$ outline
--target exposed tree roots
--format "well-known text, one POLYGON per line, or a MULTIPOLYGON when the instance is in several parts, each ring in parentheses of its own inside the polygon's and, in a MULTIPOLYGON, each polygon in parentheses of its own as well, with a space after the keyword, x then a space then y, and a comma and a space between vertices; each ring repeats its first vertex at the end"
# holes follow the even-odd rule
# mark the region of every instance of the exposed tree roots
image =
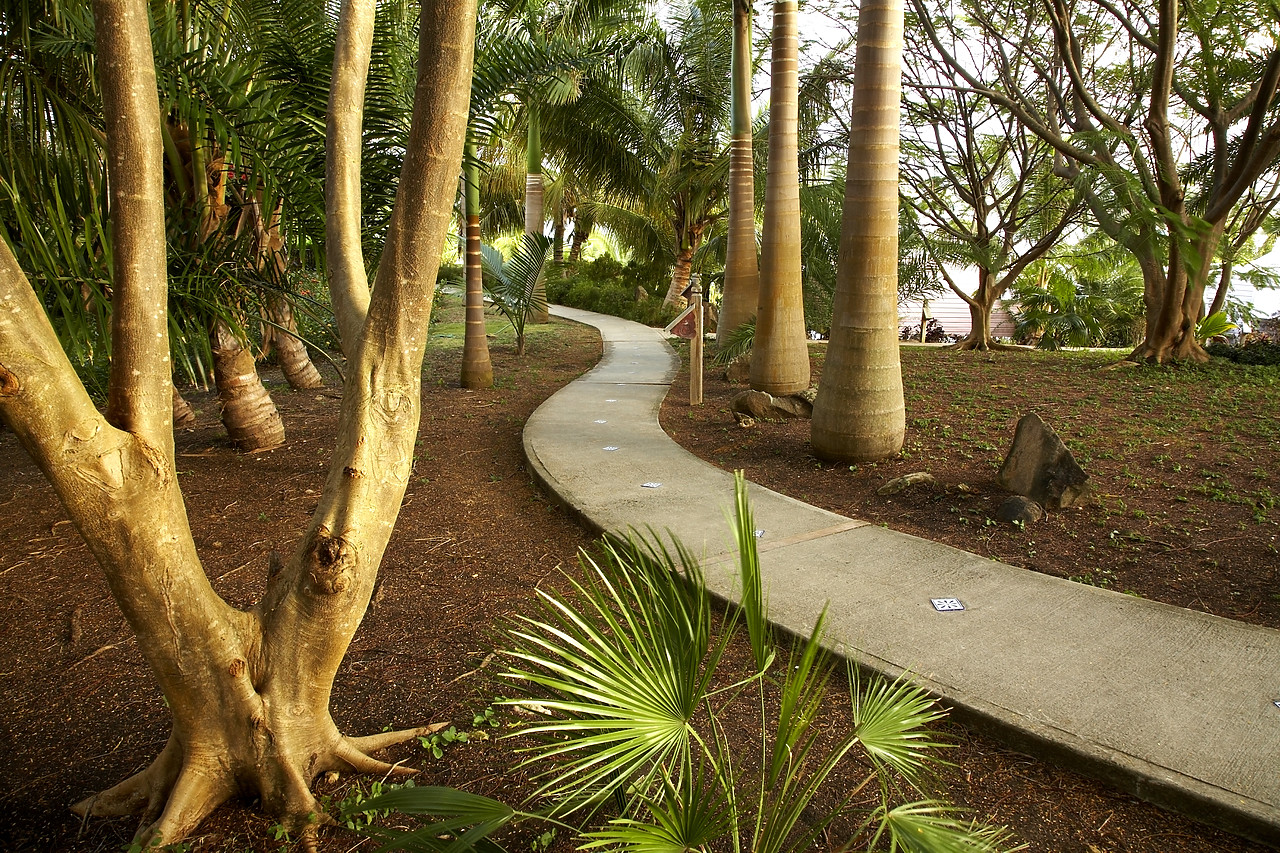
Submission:
MULTIPOLYGON (((143 845, 173 843, 189 834, 220 805, 237 794, 259 794, 264 809, 300 840, 305 850, 316 850, 318 827, 333 822, 309 789, 312 779, 329 770, 404 777, 417 774, 417 770, 371 758, 370 753, 442 730, 448 723, 438 724, 359 737, 339 737, 326 755, 288 753, 272 749, 249 756, 237 755, 225 748, 186 746, 175 733, 158 756, 145 769, 110 788, 72 806, 72 811, 84 818, 134 815, 140 819, 135 841, 143 845)), ((276 746, 271 737, 264 742, 276 746)))

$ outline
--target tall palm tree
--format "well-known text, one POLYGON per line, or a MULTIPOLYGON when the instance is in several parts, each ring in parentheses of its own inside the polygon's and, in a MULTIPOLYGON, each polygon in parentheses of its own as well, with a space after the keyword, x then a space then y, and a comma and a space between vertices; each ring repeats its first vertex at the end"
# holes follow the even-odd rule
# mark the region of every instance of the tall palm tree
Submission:
POLYGON ((733 42, 731 66, 731 118, 729 219, 723 291, 716 337, 722 344, 726 337, 755 314, 758 302, 760 278, 756 247, 754 164, 752 137, 751 102, 753 70, 751 41, 753 10, 752 0, 733 0, 733 42))
POLYGON ((816 456, 846 461, 870 461, 887 457, 901 450, 905 432, 905 409, 899 359, 897 300, 899 111, 904 20, 902 0, 864 0, 859 15, 852 118, 838 279, 833 309, 832 335, 814 408, 811 441, 816 456))
POLYGON ((769 154, 761 254, 759 301, 751 360, 750 387, 773 394, 791 394, 809 387, 810 371, 803 304, 798 147, 798 0, 780 0, 774 3, 771 68, 769 154))
POLYGON ((462 386, 471 389, 491 388, 493 384, 493 369, 487 340, 484 310, 481 259, 480 196, 480 170, 474 143, 468 140, 464 154, 465 234, 465 327, 461 379, 462 386))

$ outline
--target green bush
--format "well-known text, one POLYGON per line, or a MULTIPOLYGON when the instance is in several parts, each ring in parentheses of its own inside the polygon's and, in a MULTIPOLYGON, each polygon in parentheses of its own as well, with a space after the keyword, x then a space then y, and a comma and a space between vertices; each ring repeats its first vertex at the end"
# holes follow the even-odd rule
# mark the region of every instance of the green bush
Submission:
POLYGON ((1214 343, 1207 346, 1206 350, 1210 355, 1227 359, 1241 364, 1252 365, 1280 365, 1280 343, 1265 339, 1255 339, 1238 346, 1224 343, 1214 343))
POLYGON ((665 326, 678 313, 676 308, 661 305, 669 282, 669 270, 665 265, 628 263, 624 265, 607 255, 580 265, 563 278, 550 274, 547 283, 548 302, 608 314, 652 326, 665 326))

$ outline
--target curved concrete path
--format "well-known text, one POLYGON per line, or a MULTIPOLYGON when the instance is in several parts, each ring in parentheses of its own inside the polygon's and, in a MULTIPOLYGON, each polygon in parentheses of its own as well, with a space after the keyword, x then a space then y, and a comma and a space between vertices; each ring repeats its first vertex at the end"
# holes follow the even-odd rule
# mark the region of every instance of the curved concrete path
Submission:
MULTIPOLYGON (((964 721, 992 732, 1014 746, 1089 773, 1153 802, 1273 845, 1280 845, 1280 632, 1059 579, 995 562, 957 549, 830 513, 752 484, 751 493, 772 620, 789 631, 807 634, 825 601, 836 651, 889 676, 907 670, 964 721), (958 598, 964 611, 936 611, 931 599, 958 598)), ((733 492, 733 476, 694 457, 669 439, 658 424, 658 410, 679 365, 662 332, 617 318, 556 306, 553 314, 597 327, 604 338, 604 357, 595 369, 554 395, 531 416, 524 430, 524 448, 534 474, 547 490, 599 531, 651 527, 678 537, 696 554, 705 555, 707 580, 716 594, 732 599, 735 593, 729 515, 733 492)))

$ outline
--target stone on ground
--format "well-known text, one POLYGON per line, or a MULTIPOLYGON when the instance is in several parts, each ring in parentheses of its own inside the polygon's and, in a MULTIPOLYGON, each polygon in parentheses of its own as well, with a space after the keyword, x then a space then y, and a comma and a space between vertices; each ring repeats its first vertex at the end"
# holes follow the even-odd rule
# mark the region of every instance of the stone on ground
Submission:
POLYGON ((1086 493, 1088 477, 1056 433, 1035 414, 1025 415, 1018 423, 1012 447, 997 476, 997 481, 1001 487, 1015 494, 1031 498, 1047 509, 1058 509, 1072 506, 1086 493))

